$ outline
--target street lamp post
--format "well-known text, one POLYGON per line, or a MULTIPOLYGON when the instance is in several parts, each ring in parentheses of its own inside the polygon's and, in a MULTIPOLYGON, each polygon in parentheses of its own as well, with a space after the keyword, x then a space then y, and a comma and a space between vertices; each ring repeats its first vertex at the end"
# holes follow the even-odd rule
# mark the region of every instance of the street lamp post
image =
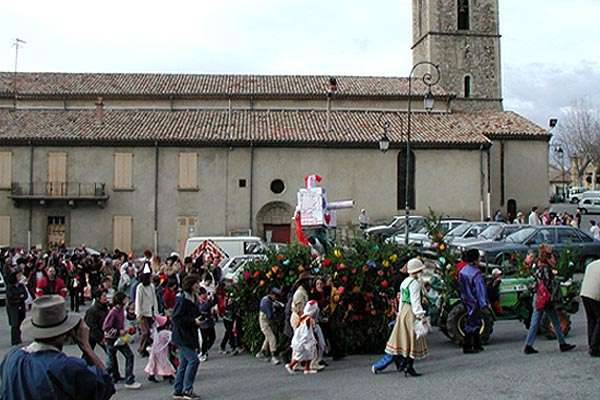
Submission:
POLYGON ((406 152, 405 200, 405 245, 408 246, 409 240, 409 224, 410 206, 409 202, 410 186, 411 139, 412 99, 412 82, 413 76, 417 68, 424 66, 432 67, 435 73, 429 71, 423 74, 421 78, 423 82, 427 87, 427 92, 424 97, 424 107, 427 112, 432 111, 434 104, 434 97, 430 88, 436 85, 440 79, 440 70, 438 65, 428 61, 421 61, 413 66, 410 72, 409 77, 408 99, 407 116, 406 152))

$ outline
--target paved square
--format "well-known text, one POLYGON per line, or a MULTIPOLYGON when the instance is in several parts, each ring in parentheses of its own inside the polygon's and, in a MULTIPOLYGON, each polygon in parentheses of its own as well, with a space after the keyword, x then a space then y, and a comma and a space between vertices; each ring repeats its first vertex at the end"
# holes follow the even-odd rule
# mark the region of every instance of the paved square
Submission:
MULTIPOLYGON (((327 399, 447 399, 556 399, 581 400, 598 399, 600 395, 600 360, 590 358, 587 353, 585 317, 582 310, 573 317, 573 329, 568 340, 578 345, 572 353, 559 354, 557 342, 539 338, 535 345, 540 354, 527 356, 521 352, 526 331, 523 325, 515 321, 501 321, 496 323, 492 342, 482 354, 465 356, 436 329, 429 337, 430 356, 424 360, 416 363, 415 368, 424 375, 418 378, 407 378, 391 369, 376 376, 370 373, 370 364, 377 359, 377 355, 351 356, 337 362, 331 362, 327 369, 316 375, 289 375, 282 366, 274 366, 248 355, 226 356, 218 354, 218 347, 213 347, 208 362, 201 364, 196 378, 195 389, 204 399, 284 400, 327 399)), ((143 370, 147 359, 141 359, 136 357, 135 371, 137 379, 144 384, 139 391, 128 391, 119 384, 116 399, 167 399, 171 397, 171 387, 165 383, 149 383, 143 370)), ((10 339, 5 310, 2 308, 0 318, 0 357, 8 351, 10 339)), ((79 354, 73 345, 66 352, 73 354, 79 354)), ((222 334, 222 324, 218 324, 218 342, 222 334)), ((125 363, 120 359, 121 372, 125 363)))

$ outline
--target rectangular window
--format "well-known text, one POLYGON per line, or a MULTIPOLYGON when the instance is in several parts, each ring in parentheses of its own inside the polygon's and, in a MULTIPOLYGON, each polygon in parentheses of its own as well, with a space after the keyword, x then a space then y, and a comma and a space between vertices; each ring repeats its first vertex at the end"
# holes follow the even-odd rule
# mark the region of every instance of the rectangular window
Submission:
POLYGON ((0 216, 0 246, 10 246, 11 244, 11 240, 10 234, 11 236, 11 223, 10 216, 0 216))
POLYGON ((48 153, 48 194, 52 196, 63 196, 67 194, 67 153, 62 152, 60 153, 48 153))
POLYGON ((185 251, 185 245, 188 238, 194 234, 197 221, 197 217, 183 216, 177 218, 177 250, 180 256, 183 256, 185 251))
POLYGON ((113 248, 118 249, 124 252, 130 252, 132 249, 132 230, 133 220, 131 216, 113 216, 113 248))
POLYGON ((0 189, 10 189, 12 182, 12 152, 0 152, 0 189))
POLYGON ((197 174, 198 158, 198 153, 183 152, 179 154, 179 170, 178 189, 183 190, 198 190, 197 174))
POLYGON ((114 189, 119 190, 133 190, 133 153, 115 153, 114 158, 114 189))

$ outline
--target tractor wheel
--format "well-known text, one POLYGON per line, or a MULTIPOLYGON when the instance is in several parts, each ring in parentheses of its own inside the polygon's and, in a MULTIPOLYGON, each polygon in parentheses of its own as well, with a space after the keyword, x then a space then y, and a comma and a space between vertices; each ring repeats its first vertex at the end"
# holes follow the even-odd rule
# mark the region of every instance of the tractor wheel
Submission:
MULTIPOLYGON (((549 318, 545 314, 543 318, 540 325, 540 334, 542 334, 548 339, 552 340, 556 339, 553 326, 549 318)), ((570 332, 572 323, 571 324, 570 315, 566 311, 562 310, 557 310, 557 312, 560 322, 562 332, 565 337, 568 336, 569 332, 570 332)))
MULTIPOLYGON (((467 315, 466 308, 462 303, 458 303, 449 312, 446 324, 446 328, 449 336, 455 344, 462 346, 465 334, 464 329, 467 315)), ((488 343, 492 334, 494 321, 489 310, 483 310, 482 315, 483 323, 480 331, 481 341, 484 344, 488 343)))

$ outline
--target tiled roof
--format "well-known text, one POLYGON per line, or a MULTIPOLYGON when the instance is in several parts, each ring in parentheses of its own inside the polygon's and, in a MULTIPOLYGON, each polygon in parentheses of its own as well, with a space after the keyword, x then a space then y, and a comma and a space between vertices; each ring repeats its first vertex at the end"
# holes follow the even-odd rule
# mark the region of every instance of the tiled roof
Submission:
MULTIPOLYGON (((158 96, 191 97, 209 96, 308 97, 324 96, 329 83, 329 76, 279 75, 218 75, 196 74, 106 73, 17 73, 17 91, 20 97, 49 97, 53 96, 88 97, 129 97, 158 96)), ((406 96, 408 92, 408 78, 387 77, 338 76, 338 96, 355 97, 389 97, 406 96)), ((14 74, 9 72, 0 72, 0 97, 14 96, 14 74)), ((425 93, 425 86, 422 81, 413 80, 413 93, 425 93)), ((434 94, 443 96, 446 92, 438 85, 432 88, 434 94)))
MULTIPOLYGON (((326 111, 262 111, 236 110, 230 114, 226 111, 195 110, 181 111, 149 111, 131 110, 105 111, 100 124, 94 111, 28 110, 0 110, 0 145, 12 143, 27 143, 30 139, 37 143, 78 144, 95 144, 116 143, 144 145, 156 142, 168 144, 209 145, 217 146, 235 144, 246 145, 253 143, 257 145, 365 147, 375 146, 383 131, 380 123, 381 112, 337 111, 331 113, 332 131, 326 132, 326 111)), ((451 147, 461 146, 474 147, 490 143, 485 135, 495 134, 546 140, 547 135, 545 131, 517 114, 510 112, 488 112, 476 114, 452 113, 413 113, 411 138, 416 146, 451 147)), ((391 124, 389 134, 393 146, 403 142, 407 119, 406 113, 388 113, 384 116, 391 124)))

